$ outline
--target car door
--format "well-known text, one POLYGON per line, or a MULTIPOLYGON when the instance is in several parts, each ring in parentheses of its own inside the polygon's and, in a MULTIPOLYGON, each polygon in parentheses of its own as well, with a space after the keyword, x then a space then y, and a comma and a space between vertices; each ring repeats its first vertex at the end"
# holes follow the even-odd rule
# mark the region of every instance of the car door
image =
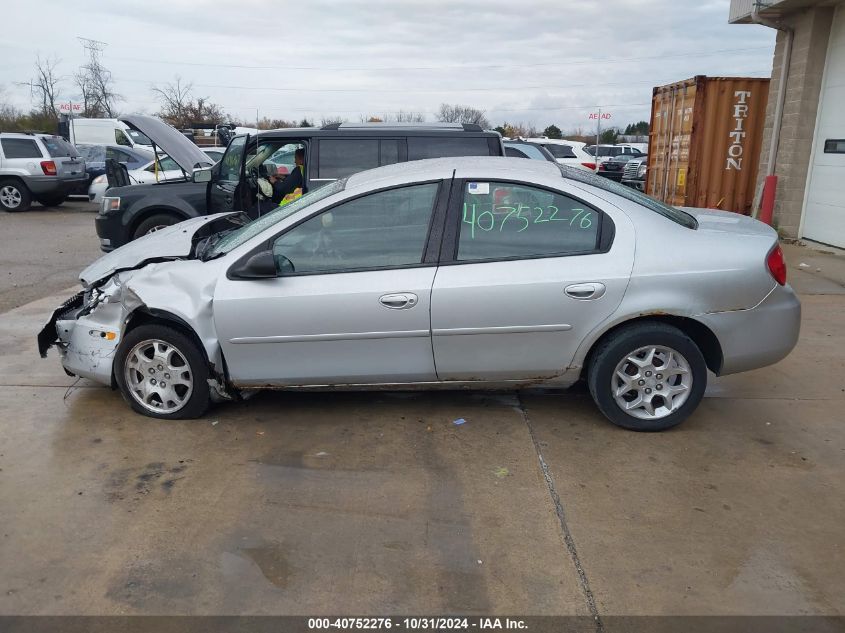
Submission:
POLYGON ((616 309, 627 287, 633 262, 633 231, 628 218, 618 210, 614 218, 600 208, 602 201, 580 190, 578 197, 558 190, 521 182, 470 180, 454 183, 443 257, 432 291, 432 338, 438 379, 446 381, 494 381, 544 379, 563 374, 584 337, 616 309))
POLYGON ((241 135, 235 137, 231 140, 223 157, 212 169, 212 179, 209 190, 209 211, 213 213, 239 210, 240 202, 238 198, 241 194, 240 187, 244 170, 245 154, 249 135, 241 135))
POLYGON ((323 385, 357 383, 404 383, 436 380, 430 336, 430 294, 436 268, 436 245, 427 245, 433 211, 440 197, 439 218, 445 213, 445 202, 439 192, 443 185, 438 181, 387 189, 345 201, 296 224, 261 246, 272 249, 280 276, 268 279, 236 279, 230 274, 219 282, 214 295, 214 320, 232 381, 237 385, 323 385))

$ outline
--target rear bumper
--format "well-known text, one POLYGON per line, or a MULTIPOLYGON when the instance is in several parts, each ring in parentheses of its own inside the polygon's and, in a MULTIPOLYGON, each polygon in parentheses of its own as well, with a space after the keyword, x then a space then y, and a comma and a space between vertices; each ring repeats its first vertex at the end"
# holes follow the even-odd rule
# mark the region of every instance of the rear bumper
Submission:
POLYGON ((773 364, 787 356, 796 345, 800 331, 801 309, 800 301, 790 286, 776 285, 770 294, 756 308, 700 315, 695 318, 708 326, 718 338, 722 349, 723 361, 719 376, 755 369, 773 364))
POLYGON ((87 184, 87 175, 83 174, 82 176, 71 178, 61 178, 54 176, 46 176, 42 177, 38 176, 27 178, 25 183, 34 196, 38 195, 69 194, 81 185, 87 184))

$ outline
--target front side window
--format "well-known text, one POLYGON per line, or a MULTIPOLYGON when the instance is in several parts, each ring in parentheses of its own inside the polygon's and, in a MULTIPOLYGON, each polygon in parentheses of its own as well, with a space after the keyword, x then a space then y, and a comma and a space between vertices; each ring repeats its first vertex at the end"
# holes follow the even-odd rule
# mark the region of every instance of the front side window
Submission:
POLYGON ((35 141, 31 139, 8 138, 0 140, 0 146, 2 146, 4 156, 8 159, 21 158, 42 158, 43 156, 35 141))
POLYGON ((363 139, 350 138, 346 139, 331 139, 321 140, 319 144, 319 179, 333 179, 346 177, 358 172, 377 167, 379 166, 379 141, 375 139, 363 139))
POLYGON ((120 145, 125 146, 131 146, 132 144, 129 139, 123 131, 119 129, 115 129, 114 132, 115 138, 115 142, 120 145))
POLYGON ((240 179, 241 167, 246 141, 246 136, 240 136, 233 139, 229 145, 228 149, 219 163, 220 168, 218 174, 219 180, 229 182, 238 182, 240 179))
MULTIPOLYGON (((296 226, 275 240, 272 250, 278 261, 283 257, 291 262, 294 273, 322 273, 407 266, 421 263, 430 220, 439 185, 435 183, 426 183, 373 193, 340 204, 296 226)), ((290 268, 279 263, 279 269, 290 268)))
POLYGON ((566 195, 530 186, 510 183, 473 181, 465 183, 457 259, 463 261, 515 258, 526 258, 589 253, 597 249, 601 219, 598 211, 566 195))

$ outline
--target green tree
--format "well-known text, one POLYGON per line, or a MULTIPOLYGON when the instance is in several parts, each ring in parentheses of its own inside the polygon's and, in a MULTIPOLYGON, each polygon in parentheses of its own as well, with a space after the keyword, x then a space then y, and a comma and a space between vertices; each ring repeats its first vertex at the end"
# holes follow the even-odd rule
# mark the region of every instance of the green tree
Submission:
POLYGON ((313 124, 306 119, 308 118, 304 118, 299 122, 299 127, 303 128, 304 127, 313 127, 313 124))
POLYGON ((542 135, 547 137, 551 139, 562 139, 562 132, 556 125, 552 124, 547 127, 543 132, 542 135))
POLYGON ((602 131, 600 135, 600 144, 616 144, 618 140, 619 132, 618 128, 609 128, 602 131))

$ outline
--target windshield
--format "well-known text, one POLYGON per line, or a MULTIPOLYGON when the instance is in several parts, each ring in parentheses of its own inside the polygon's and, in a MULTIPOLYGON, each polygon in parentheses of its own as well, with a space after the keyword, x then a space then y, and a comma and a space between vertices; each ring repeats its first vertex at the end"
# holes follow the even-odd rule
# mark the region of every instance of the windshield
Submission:
POLYGON ((564 165, 558 164, 559 169, 565 178, 590 185, 610 192, 647 208, 687 228, 695 229, 698 225, 694 217, 679 209, 668 205, 634 189, 614 181, 589 172, 564 165))
POLYGON ((229 233, 215 245, 206 255, 205 260, 227 253, 246 242, 270 227, 308 206, 344 190, 347 179, 341 179, 306 194, 294 201, 267 214, 262 216, 246 225, 229 233))
POLYGON ((136 144, 148 146, 152 147, 152 141, 145 135, 137 130, 127 129, 126 132, 133 140, 136 144))

